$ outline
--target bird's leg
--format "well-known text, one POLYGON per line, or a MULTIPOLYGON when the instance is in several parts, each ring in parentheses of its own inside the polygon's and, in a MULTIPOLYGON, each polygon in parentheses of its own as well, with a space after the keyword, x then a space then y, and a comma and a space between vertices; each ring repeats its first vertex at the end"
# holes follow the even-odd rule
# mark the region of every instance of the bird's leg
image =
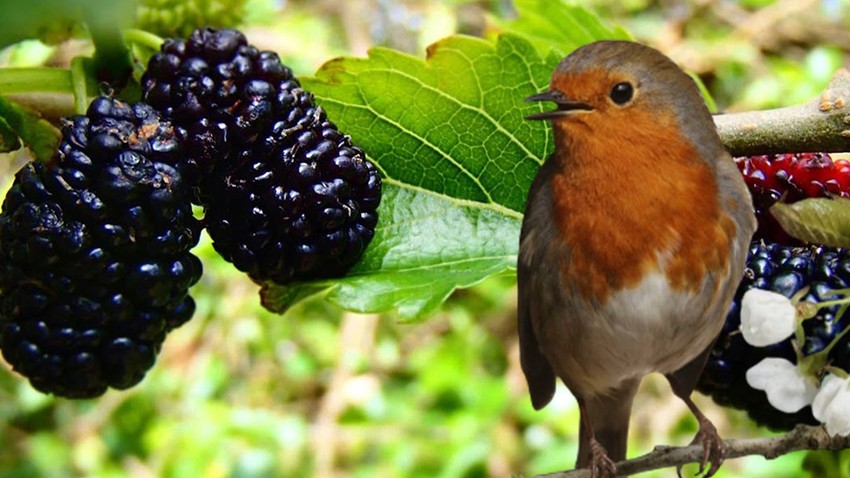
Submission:
MULTIPOLYGON (((725 459, 724 454, 723 442, 712 422, 699 410, 694 402, 688 397, 681 397, 698 421, 699 430, 690 445, 701 444, 703 447, 703 455, 697 475, 702 474, 707 463, 711 461, 711 466, 705 473, 704 478, 709 478, 715 474, 725 459)), ((676 469, 681 478, 681 465, 676 469)))
POLYGON ((589 467, 591 474, 591 478, 611 478, 616 477, 616 464, 609 458, 605 449, 595 438, 591 438, 589 443, 591 454, 591 459, 589 467))
POLYGON ((587 444, 587 456, 579 458, 579 462, 585 462, 591 474, 591 478, 612 478, 616 477, 616 466, 613 460, 609 457, 605 448, 596 440, 586 405, 579 401, 579 407, 581 418, 581 425, 580 434, 582 435, 581 440, 587 444))
MULTIPOLYGON (((703 455, 697 475, 705 473, 704 478, 709 478, 715 474, 725 459, 724 455, 723 442, 713 424, 699 409, 690 397, 708 354, 704 353, 692 362, 675 372, 666 376, 674 393, 685 402, 698 421, 699 429, 691 445, 701 444, 703 448, 703 455), (711 462, 709 469, 705 472, 707 462, 711 462)), ((681 478, 681 464, 677 469, 678 474, 681 478)))

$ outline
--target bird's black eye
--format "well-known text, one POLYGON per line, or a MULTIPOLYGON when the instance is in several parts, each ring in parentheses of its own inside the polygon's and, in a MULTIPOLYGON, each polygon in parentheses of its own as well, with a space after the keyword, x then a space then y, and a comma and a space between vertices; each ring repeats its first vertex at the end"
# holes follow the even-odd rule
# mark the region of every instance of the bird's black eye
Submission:
POLYGON ((633 98, 634 91, 633 86, 628 82, 622 82, 615 84, 609 95, 611 99, 615 103, 619 105, 623 105, 633 98))

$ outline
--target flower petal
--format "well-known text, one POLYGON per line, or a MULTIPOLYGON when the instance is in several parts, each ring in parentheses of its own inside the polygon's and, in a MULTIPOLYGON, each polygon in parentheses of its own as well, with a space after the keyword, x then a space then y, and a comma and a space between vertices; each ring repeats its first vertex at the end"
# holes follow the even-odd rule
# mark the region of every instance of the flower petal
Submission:
POLYGON ((741 304, 741 324, 740 329, 746 342, 755 346, 762 347, 783 341, 794 333, 797 326, 796 309, 789 299, 778 293, 760 289, 750 289, 744 294, 741 304))
POLYGON ((850 435, 850 378, 843 379, 829 373, 823 380, 819 391, 812 404, 812 411, 815 418, 826 425, 827 432, 833 436, 845 436, 850 435))
POLYGON ((755 389, 762 390, 766 392, 769 403, 776 409, 785 413, 794 413, 806 406, 811 404, 818 390, 816 386, 801 373, 794 364, 785 359, 777 358, 766 358, 747 371, 746 378, 749 385, 755 389))

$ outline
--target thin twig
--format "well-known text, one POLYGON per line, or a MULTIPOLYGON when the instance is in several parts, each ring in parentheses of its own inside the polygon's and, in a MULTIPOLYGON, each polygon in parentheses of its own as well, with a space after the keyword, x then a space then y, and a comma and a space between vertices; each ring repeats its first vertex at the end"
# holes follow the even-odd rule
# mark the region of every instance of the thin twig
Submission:
MULTIPOLYGON (((796 451, 805 450, 837 450, 850 448, 850 437, 830 437, 823 426, 813 426, 799 425, 793 430, 784 435, 769 438, 747 439, 731 439, 724 442, 725 458, 730 459, 753 455, 758 455, 771 459, 796 451)), ((634 475, 645 472, 699 462, 703 453, 703 446, 692 445, 681 447, 660 446, 646 455, 617 463, 618 475, 634 475)), ((544 474, 537 478, 590 478, 590 472, 586 469, 544 474)))

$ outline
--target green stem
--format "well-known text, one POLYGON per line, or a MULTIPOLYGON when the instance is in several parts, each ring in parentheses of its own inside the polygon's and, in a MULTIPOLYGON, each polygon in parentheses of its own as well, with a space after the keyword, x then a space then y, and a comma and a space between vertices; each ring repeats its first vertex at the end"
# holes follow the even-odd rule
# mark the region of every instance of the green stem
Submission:
POLYGON ((125 42, 144 46, 152 50, 159 50, 164 40, 160 37, 152 33, 143 30, 135 29, 127 29, 123 31, 123 37, 125 42))
POLYGON ((74 93, 70 71, 65 69, 38 67, 36 68, 6 68, 0 69, 0 95, 35 93, 74 93))
POLYGON ((818 302, 817 304, 818 308, 830 307, 838 305, 844 305, 848 303, 848 299, 840 299, 836 300, 818 302))
POLYGON ((850 289, 841 289, 837 290, 831 291, 831 295, 840 295, 845 296, 844 298, 825 301, 817 302, 817 307, 819 308, 830 307, 838 305, 845 305, 850 303, 850 298, 846 297, 847 295, 850 295, 850 289))
POLYGON ((74 109, 77 114, 85 114, 88 107, 88 83, 85 68, 85 59, 82 57, 75 57, 71 63, 71 81, 73 90, 74 104, 74 109))

